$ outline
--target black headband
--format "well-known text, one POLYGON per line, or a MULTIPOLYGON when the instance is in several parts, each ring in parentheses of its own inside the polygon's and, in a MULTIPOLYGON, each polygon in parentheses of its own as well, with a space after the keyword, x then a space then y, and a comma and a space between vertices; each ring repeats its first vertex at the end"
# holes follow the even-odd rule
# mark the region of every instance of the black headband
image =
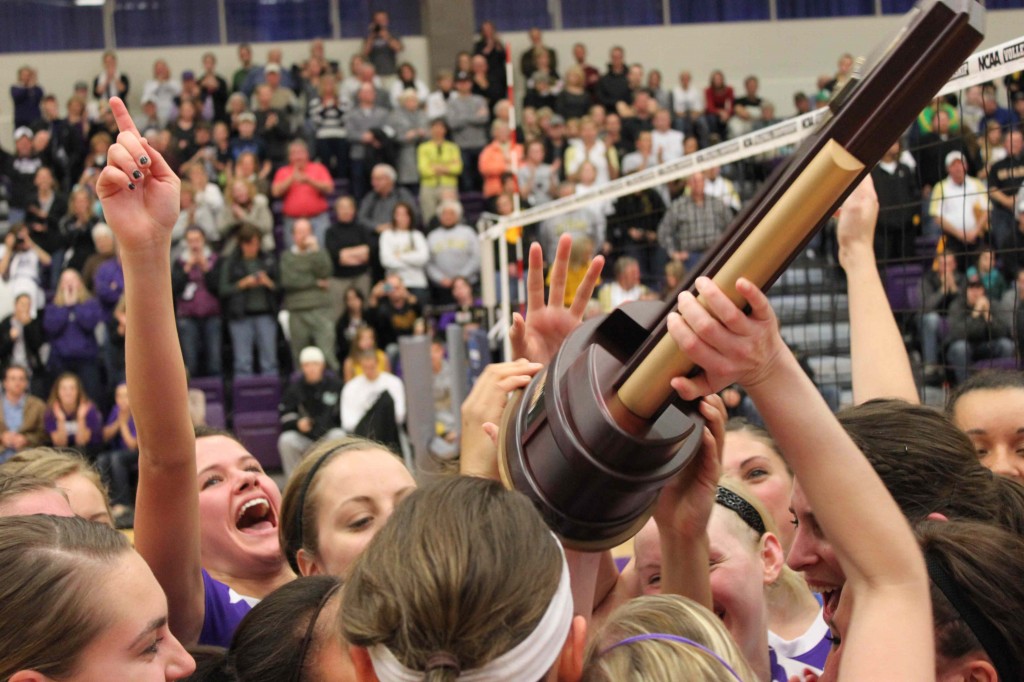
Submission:
POLYGON ((752 529, 761 537, 768 531, 761 516, 753 505, 741 496, 726 488, 719 486, 716 493, 716 503, 733 511, 752 529))
POLYGON ((991 660, 1001 680, 1020 680, 1017 662, 1010 653, 1011 647, 1000 632, 965 594, 946 568, 938 552, 933 549, 925 552, 925 560, 929 576, 932 582, 943 594, 976 638, 991 660))
POLYGON ((296 534, 294 539, 284 548, 287 552, 286 557, 293 569, 298 573, 297 558, 298 551, 302 546, 302 540, 304 529, 304 513, 307 495, 318 471, 325 462, 333 455, 355 449, 371 447, 378 447, 390 452, 387 447, 368 439, 351 436, 345 436, 335 446, 321 455, 310 469, 304 478, 297 502, 295 524, 296 534))
MULTIPOLYGON (((297 554, 298 550, 302 545, 302 540, 304 528, 303 520, 306 498, 310 487, 319 469, 331 455, 338 451, 341 448, 334 448, 321 455, 309 471, 304 479, 297 503, 295 524, 296 528, 296 534, 294 542, 289 544, 295 544, 295 548, 289 547, 290 553, 297 554)), ((293 564, 293 568, 297 560, 289 557, 289 562, 293 564)))

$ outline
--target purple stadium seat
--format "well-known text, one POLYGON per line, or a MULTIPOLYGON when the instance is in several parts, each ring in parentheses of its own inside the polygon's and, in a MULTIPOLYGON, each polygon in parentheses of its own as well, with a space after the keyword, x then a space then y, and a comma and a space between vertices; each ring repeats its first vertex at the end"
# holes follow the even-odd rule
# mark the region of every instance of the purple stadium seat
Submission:
POLYGON ((235 414, 233 424, 234 433, 246 448, 252 453, 265 469, 277 470, 281 468, 280 458, 277 446, 277 440, 280 432, 279 417, 276 407, 273 411, 260 411, 235 414))
POLYGON ((923 235, 915 238, 915 251, 918 256, 927 257, 935 256, 939 239, 939 237, 934 235, 923 235))
POLYGON ((224 404, 225 400, 225 392, 222 378, 218 376, 212 377, 204 377, 192 378, 189 382, 189 388, 201 390, 205 395, 207 404, 214 403, 224 404))
POLYGON ((972 365, 972 371, 993 370, 1018 370, 1018 362, 1016 358, 1011 357, 1009 358, 995 358, 978 361, 972 365))
POLYGON ((207 427, 218 428, 222 429, 226 428, 226 424, 225 411, 223 403, 217 402, 206 402, 206 409, 205 419, 207 427))
POLYGON ((886 293, 891 307, 894 312, 911 312, 920 310, 922 299, 922 289, 923 267, 918 264, 906 264, 886 267, 884 271, 884 281, 886 293))
POLYGON ((272 412, 276 414, 281 395, 281 379, 276 375, 270 376, 254 376, 236 377, 233 382, 233 396, 232 409, 236 415, 244 413, 259 412, 272 412))
POLYGON ((485 202, 482 193, 478 192, 461 192, 459 201, 463 204, 464 214, 463 222, 468 225, 473 226, 483 211, 485 206, 485 202))

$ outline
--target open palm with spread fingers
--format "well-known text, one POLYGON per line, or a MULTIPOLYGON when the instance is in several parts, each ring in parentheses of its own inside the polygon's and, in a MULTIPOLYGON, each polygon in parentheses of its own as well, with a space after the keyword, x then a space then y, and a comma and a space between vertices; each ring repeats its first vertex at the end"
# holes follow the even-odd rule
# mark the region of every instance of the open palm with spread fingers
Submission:
POLYGON ((513 324, 510 334, 514 360, 524 358, 532 362, 547 364, 557 351, 568 334, 580 324, 588 302, 592 296, 604 264, 604 256, 598 256, 593 259, 583 279, 577 288, 571 307, 564 307, 564 298, 572 239, 571 235, 563 234, 558 242, 554 261, 551 270, 548 302, 544 301, 543 253, 539 244, 533 243, 529 253, 529 266, 527 278, 527 314, 525 319, 516 312, 513 316, 513 324))
POLYGON ((97 182, 96 189, 103 206, 106 221, 116 233, 122 251, 142 250, 169 243, 171 230, 179 214, 180 180, 163 158, 140 134, 121 99, 116 97, 110 99, 110 105, 120 131, 116 141, 108 150, 108 162, 97 182))

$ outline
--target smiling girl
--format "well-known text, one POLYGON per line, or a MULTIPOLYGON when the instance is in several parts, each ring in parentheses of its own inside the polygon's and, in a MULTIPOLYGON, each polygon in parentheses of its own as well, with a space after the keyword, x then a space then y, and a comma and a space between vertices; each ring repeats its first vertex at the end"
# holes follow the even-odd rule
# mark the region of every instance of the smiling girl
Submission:
POLYGON ((125 536, 107 526, 76 518, 35 515, 0 519, 0 678, 12 682, 43 682, 54 679, 97 680, 117 679, 150 682, 182 679, 195 668, 193 660, 169 630, 167 601, 147 564, 131 548, 125 536), (31 619, 16 616, 32 613, 31 619))
POLYGON ((138 133, 122 102, 115 97, 110 104, 121 131, 96 186, 105 214, 120 243, 125 282, 127 315, 132 321, 126 339, 126 369, 139 443, 139 480, 135 520, 136 546, 168 596, 170 629, 185 643, 228 644, 235 627, 252 603, 294 578, 281 552, 277 537, 280 499, 278 488, 241 444, 223 433, 195 435, 189 414, 186 377, 176 331, 170 273, 170 240, 179 209, 180 181, 157 151, 138 133))

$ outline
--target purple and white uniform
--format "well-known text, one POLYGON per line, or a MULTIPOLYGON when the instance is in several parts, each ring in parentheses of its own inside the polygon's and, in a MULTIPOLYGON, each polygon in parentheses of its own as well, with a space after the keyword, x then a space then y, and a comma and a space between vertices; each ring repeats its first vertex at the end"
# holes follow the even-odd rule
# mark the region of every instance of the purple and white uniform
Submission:
POLYGON ((202 573, 205 597, 205 610, 203 627, 199 639, 199 644, 225 647, 229 647, 234 633, 243 617, 261 600, 240 595, 227 585, 213 578, 203 568, 202 573))
POLYGON ((803 671, 808 668, 817 673, 821 673, 831 648, 831 639, 830 632, 819 609, 818 616, 805 633, 793 640, 785 640, 769 630, 768 639, 772 662, 773 680, 777 666, 785 672, 784 680, 793 675, 802 676, 803 671))

